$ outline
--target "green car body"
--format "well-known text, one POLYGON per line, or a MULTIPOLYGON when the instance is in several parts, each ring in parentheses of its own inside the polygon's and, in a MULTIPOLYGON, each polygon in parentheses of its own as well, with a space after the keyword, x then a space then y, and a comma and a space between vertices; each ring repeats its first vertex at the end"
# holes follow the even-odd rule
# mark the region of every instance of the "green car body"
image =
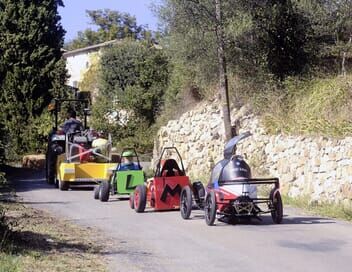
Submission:
POLYGON ((113 194, 120 194, 118 195, 128 194, 128 195, 133 192, 138 185, 143 185, 145 180, 144 175, 144 171, 142 170, 116 170, 111 179, 110 182, 113 189, 113 194))
POLYGON ((94 198, 99 199, 103 202, 109 201, 109 195, 129 195, 134 192, 135 188, 139 185, 144 184, 145 180, 145 174, 140 165, 137 153, 134 148, 128 148, 123 150, 120 160, 116 168, 108 181, 103 181, 95 188, 94 193, 94 198), (122 162, 124 158, 133 159, 126 164, 122 162), (132 162, 134 158, 136 158, 136 162, 132 162))

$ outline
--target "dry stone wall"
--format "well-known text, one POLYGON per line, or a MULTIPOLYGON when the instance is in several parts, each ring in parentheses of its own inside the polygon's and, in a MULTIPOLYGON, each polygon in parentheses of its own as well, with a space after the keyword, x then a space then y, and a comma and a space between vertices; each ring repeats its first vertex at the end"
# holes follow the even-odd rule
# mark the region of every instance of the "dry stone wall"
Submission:
MULTIPOLYGON (((267 135, 259 119, 249 112, 246 107, 231 111, 232 120, 239 120, 240 126, 240 132, 251 131, 253 135, 239 144, 237 153, 245 156, 256 176, 274 176, 280 178, 282 191, 292 197, 307 196, 313 201, 343 202, 347 206, 352 206, 352 137, 337 140, 323 137, 310 137, 275 135, 267 135)), ((153 159, 154 165, 159 155, 162 147, 169 146, 177 147, 183 159, 187 173, 194 179, 208 180, 212 168, 222 157, 225 141, 223 137, 224 131, 222 120, 222 114, 217 101, 202 103, 192 110, 182 115, 179 119, 169 121, 167 125, 160 129, 155 140, 153 159)))

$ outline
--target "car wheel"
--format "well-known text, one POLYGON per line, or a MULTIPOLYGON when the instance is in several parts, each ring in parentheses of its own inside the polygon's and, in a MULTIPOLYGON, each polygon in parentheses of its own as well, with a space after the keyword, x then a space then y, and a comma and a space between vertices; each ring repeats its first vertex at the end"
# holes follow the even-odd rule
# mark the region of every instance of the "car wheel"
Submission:
POLYGON ((134 195, 134 207, 136 212, 139 213, 144 212, 146 205, 146 186, 144 185, 138 185, 135 190, 134 195))
POLYGON ((69 188, 69 182, 65 181, 63 181, 59 179, 58 184, 60 190, 63 191, 67 191, 69 188))
POLYGON ((96 186, 95 185, 94 192, 94 199, 99 199, 100 184, 96 186))
POLYGON ((57 177, 56 176, 54 184, 55 188, 59 188, 59 178, 57 177))
POLYGON ((100 201, 105 202, 107 202, 109 200, 110 190, 110 183, 108 181, 104 181, 104 183, 103 181, 99 187, 99 197, 100 201))
POLYGON ((195 203, 199 206, 197 207, 203 208, 204 204, 205 190, 204 186, 201 181, 197 181, 192 184, 194 196, 195 203))
POLYGON ((273 189, 270 194, 270 198, 272 202, 272 209, 271 213, 272 219, 274 223, 279 224, 282 222, 283 214, 283 205, 281 196, 280 192, 274 189, 273 189))
POLYGON ((216 216, 217 208, 215 192, 214 191, 210 191, 207 195, 206 197, 204 210, 205 212, 205 216, 206 224, 210 226, 212 226, 214 223, 216 216))
POLYGON ((134 209, 135 205, 134 207, 134 194, 133 191, 130 195, 129 202, 130 208, 133 209, 134 209))
POLYGON ((185 186, 182 190, 181 192, 180 203, 180 207, 181 215, 183 219, 188 219, 190 216, 192 208, 192 194, 191 190, 189 186, 185 186))
POLYGON ((48 149, 46 157, 46 179, 48 184, 53 184, 55 183, 56 169, 56 159, 57 159, 56 155, 49 151, 48 149))

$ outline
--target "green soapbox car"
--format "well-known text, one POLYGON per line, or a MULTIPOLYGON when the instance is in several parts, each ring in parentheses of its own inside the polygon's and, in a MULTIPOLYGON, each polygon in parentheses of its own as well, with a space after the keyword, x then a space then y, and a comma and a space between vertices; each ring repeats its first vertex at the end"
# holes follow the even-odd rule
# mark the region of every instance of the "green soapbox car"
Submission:
POLYGON ((134 192, 135 188, 139 185, 143 185, 145 181, 145 175, 140 164, 138 154, 134 148, 125 148, 122 152, 119 161, 116 168, 112 173, 108 181, 104 181, 100 182, 98 186, 95 187, 94 192, 94 199, 98 199, 103 202, 108 202, 110 195, 128 196, 134 192))

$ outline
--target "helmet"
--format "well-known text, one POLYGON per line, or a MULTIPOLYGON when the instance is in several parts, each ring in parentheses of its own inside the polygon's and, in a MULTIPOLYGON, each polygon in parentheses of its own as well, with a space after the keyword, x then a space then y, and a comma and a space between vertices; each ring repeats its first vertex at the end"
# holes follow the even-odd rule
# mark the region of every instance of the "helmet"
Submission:
POLYGON ((128 151, 124 151, 122 154, 122 157, 133 157, 135 154, 130 150, 126 150, 128 151))
POLYGON ((227 181, 234 180, 240 178, 251 178, 251 171, 249 166, 248 165, 241 156, 236 155, 231 158, 224 166, 222 170, 221 174, 219 178, 219 181, 227 181))
POLYGON ((108 140, 102 138, 98 138, 94 140, 93 139, 92 146, 93 148, 100 147, 105 147, 108 142, 108 140))

